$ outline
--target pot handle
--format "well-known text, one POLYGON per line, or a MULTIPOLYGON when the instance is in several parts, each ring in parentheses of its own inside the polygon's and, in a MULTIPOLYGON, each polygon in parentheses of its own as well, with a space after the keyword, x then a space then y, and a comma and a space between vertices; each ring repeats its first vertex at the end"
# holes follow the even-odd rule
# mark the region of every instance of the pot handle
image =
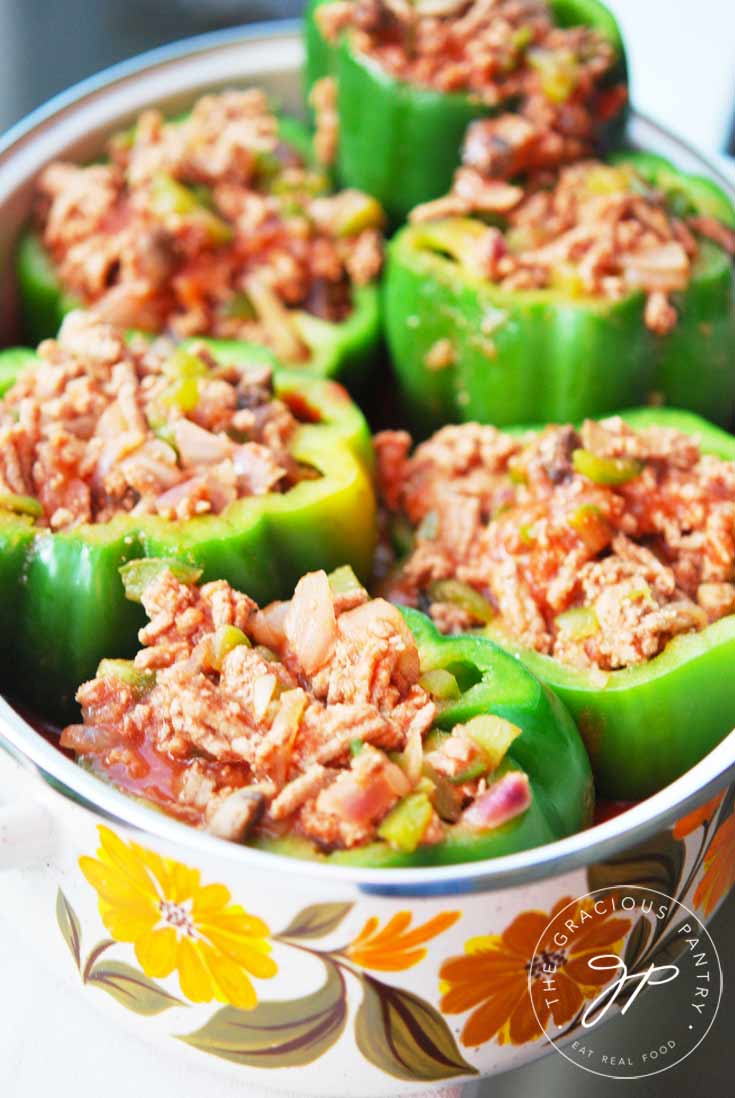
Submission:
POLYGON ((36 798, 38 780, 7 751, 0 739, 0 872, 11 869, 26 868, 47 862, 54 841, 53 823, 49 812, 36 798))

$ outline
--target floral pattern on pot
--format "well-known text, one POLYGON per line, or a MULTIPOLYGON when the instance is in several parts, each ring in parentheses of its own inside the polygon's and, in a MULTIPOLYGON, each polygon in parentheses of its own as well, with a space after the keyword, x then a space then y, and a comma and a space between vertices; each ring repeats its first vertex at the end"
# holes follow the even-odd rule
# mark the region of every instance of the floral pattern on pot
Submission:
MULTIPOLYGON (((574 901, 568 896, 558 900, 550 912, 531 910, 519 914, 501 934, 475 937, 465 942, 465 954, 445 961, 440 970, 441 1008, 447 1014, 470 1012, 461 1032, 461 1041, 465 1046, 476 1047, 494 1038, 500 1044, 522 1045, 543 1036, 542 1025, 551 1014, 557 1027, 571 1022, 587 1001, 595 998, 610 979, 610 972, 593 972, 587 964, 587 958, 600 949, 618 953, 631 926, 630 919, 606 916, 578 934, 571 951, 562 950, 552 942, 553 930, 545 932, 558 913, 574 901), (547 1006, 548 994, 543 985, 544 977, 554 970, 558 998, 551 1007, 547 1006), (531 996, 529 992, 529 975, 531 979, 531 996)), ((576 921, 588 906, 583 900, 570 911, 570 918, 576 921)))
POLYGON ((427 944, 454 925, 462 913, 448 910, 416 924, 411 911, 399 911, 384 923, 370 915, 357 935, 342 947, 321 950, 311 943, 338 930, 354 904, 334 902, 314 903, 297 913, 280 933, 272 933, 265 922, 234 902, 225 885, 202 882, 200 871, 122 839, 106 826, 99 826, 100 844, 96 857, 81 856, 79 868, 97 893, 99 914, 109 935, 83 955, 82 926, 66 895, 59 889, 56 912, 58 924, 84 983, 107 992, 129 1009, 145 1016, 216 1000, 224 1004, 195 1031, 177 1037, 192 1047, 235 1063, 264 1068, 296 1067, 315 1061, 337 1042, 349 1022, 348 980, 356 981, 363 995, 353 1018, 355 1044, 366 1060, 397 1079, 428 1082, 477 1073, 462 1056, 450 1028, 434 1005, 408 990, 385 982, 367 971, 401 972, 420 964, 427 956, 427 944), (286 1000, 261 999, 251 980, 273 978, 279 969, 271 955, 274 945, 307 953, 323 966, 323 985, 304 997, 286 1000), (140 968, 110 957, 108 951, 118 943, 131 945, 140 968), (177 974, 182 999, 159 982, 177 974))

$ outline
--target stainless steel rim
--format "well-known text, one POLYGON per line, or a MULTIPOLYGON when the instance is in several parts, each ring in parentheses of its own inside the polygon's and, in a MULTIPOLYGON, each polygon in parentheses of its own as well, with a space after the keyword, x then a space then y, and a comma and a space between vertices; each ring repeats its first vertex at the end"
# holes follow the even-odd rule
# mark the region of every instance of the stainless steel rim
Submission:
MULTIPOLYGON (((488 861, 425 869, 377 870, 336 866, 303 861, 222 842, 135 802, 82 770, 35 732, 5 701, 0 699, 0 745, 59 793, 93 813, 177 844, 192 855, 224 858, 258 872, 288 873, 290 877, 317 880, 333 887, 354 887, 381 895, 422 896, 490 891, 549 877, 602 860, 656 833, 725 785, 735 774, 735 732, 730 733, 709 755, 669 787, 619 816, 588 830, 536 849, 488 861)), ((216 32, 160 48, 98 74, 58 96, 16 125, 0 141, 0 209, 28 182, 39 161, 38 145, 45 141, 55 145, 64 138, 60 131, 68 124, 75 139, 85 132, 81 112, 93 111, 100 98, 122 89, 163 87, 176 71, 178 95, 187 93, 180 76, 188 69, 198 74, 188 93, 219 82, 223 71, 216 66, 229 54, 231 63, 237 60, 238 48, 259 44, 258 60, 267 72, 267 55, 281 54, 291 74, 302 58, 296 23, 277 23, 216 32)), ((692 148, 643 116, 635 115, 634 128, 652 133, 709 174, 735 201, 735 191, 724 177, 692 148)), ((260 66, 239 73, 241 79, 258 78, 260 66)), ((135 101, 124 108, 131 114, 141 108, 135 101)))

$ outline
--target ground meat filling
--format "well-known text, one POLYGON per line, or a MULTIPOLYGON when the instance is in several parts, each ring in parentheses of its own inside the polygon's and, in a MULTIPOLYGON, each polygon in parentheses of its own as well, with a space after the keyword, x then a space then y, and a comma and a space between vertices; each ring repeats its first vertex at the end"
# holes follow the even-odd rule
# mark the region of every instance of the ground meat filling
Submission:
POLYGON ((687 289, 700 248, 699 238, 705 236, 735 256, 735 232, 713 219, 690 215, 674 216, 664 195, 650 186, 629 166, 610 167, 598 161, 586 161, 563 169, 550 187, 541 177, 524 188, 488 180, 470 167, 459 168, 450 194, 413 210, 412 221, 417 222, 475 214, 500 215, 504 228, 477 225, 477 236, 463 246, 472 250, 461 258, 488 279, 507 290, 555 289, 571 297, 600 296, 615 301, 637 290, 646 293, 645 324, 654 333, 665 335, 677 325, 677 313, 668 295, 687 289))
POLYGON ((492 427, 471 424, 444 427, 410 455, 411 437, 391 430, 376 437, 383 500, 394 540, 406 546, 407 524, 412 538, 406 555, 384 581, 386 597, 426 609, 445 633, 483 626, 572 666, 610 671, 642 663, 659 654, 673 636, 698 630, 735 610, 735 464, 701 453, 696 439, 669 428, 655 427, 634 431, 619 417, 585 422, 579 433, 569 426, 549 426, 536 436, 511 437, 492 427))
POLYGON ((184 121, 169 122, 155 109, 140 115, 134 130, 112 139, 108 147, 109 163, 84 167, 58 162, 47 167, 39 179, 36 213, 44 244, 52 257, 64 288, 105 320, 122 326, 172 332, 179 337, 196 335, 255 340, 269 346, 283 358, 294 362, 308 355, 294 313, 300 309, 337 323, 350 312, 352 288, 370 282, 381 269, 380 209, 372 199, 354 190, 328 196, 328 181, 279 138, 277 121, 263 92, 251 89, 200 98, 184 121))
POLYGON ((75 313, 68 316, 58 340, 45 341, 38 349, 39 366, 24 373, 0 403, 0 506, 31 515, 56 532, 87 523, 105 523, 120 513, 182 519, 206 513, 219 513, 240 498, 285 490, 316 471, 296 463, 290 452, 291 437, 299 425, 298 412, 274 397, 270 367, 217 364, 203 347, 188 352, 166 340, 126 342, 119 330, 95 322, 89 314, 75 313))
POLYGON ((611 86, 609 76, 618 59, 614 47, 601 33, 584 26, 556 28, 548 5, 541 0, 448 0, 413 4, 397 0, 339 0, 317 8, 316 19, 325 38, 334 42, 345 29, 351 30, 353 46, 398 80, 447 92, 463 92, 494 108, 514 101, 518 113, 500 115, 479 123, 471 142, 484 170, 497 177, 508 178, 519 173, 571 161, 590 154, 596 146, 599 128, 623 107, 627 94, 624 84, 611 86))
MULTIPOLYGON (((438 711, 434 698, 419 682, 421 672, 416 642, 396 607, 381 599, 370 600, 348 567, 331 574, 313 573, 301 578, 290 601, 262 608, 221 580, 198 587, 181 583, 166 569, 145 589, 142 600, 151 622, 139 634, 144 647, 133 662, 103 661, 96 676, 77 692, 85 723, 65 729, 61 743, 124 789, 148 798, 191 823, 230 839, 291 834, 308 838, 326 850, 350 848, 377 840, 388 814, 408 798, 425 811, 416 832, 416 811, 392 833, 405 848, 442 841, 447 817, 454 823, 472 808, 468 826, 482 813, 488 767, 476 766, 480 751, 459 726, 432 745, 427 739, 438 711), (444 798, 433 802, 426 791, 437 787, 425 777, 427 759, 444 798), (453 786, 443 775, 459 775, 463 780, 453 786), (461 773, 474 763, 474 771, 464 780, 461 773)), ((518 812, 528 807, 528 781, 517 771, 504 782, 518 812)), ((494 826, 484 814, 480 827, 494 826)))

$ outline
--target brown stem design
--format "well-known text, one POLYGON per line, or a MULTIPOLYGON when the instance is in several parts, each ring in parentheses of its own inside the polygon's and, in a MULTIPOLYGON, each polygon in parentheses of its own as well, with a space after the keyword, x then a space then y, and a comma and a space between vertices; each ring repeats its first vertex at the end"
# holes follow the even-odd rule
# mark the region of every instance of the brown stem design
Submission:
POLYGON ((113 940, 106 939, 99 942, 90 952, 87 958, 82 974, 82 981, 86 984, 90 976, 95 963, 106 950, 115 944, 113 940))

